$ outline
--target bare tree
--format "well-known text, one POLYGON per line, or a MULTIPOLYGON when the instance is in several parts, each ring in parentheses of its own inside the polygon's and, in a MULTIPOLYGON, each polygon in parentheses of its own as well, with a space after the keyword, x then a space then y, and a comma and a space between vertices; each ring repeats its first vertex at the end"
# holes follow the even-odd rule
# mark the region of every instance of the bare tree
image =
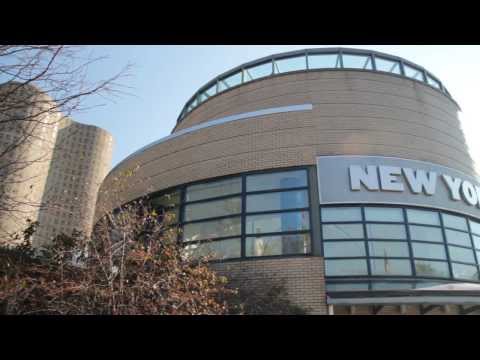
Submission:
POLYGON ((83 47, 54 45, 18 46, 0 45, 0 232, 11 235, 16 223, 22 227, 29 216, 42 207, 41 192, 45 184, 48 164, 51 159, 53 146, 63 146, 56 143, 56 132, 63 119, 77 112, 86 110, 85 100, 93 96, 100 96, 104 100, 123 93, 119 80, 128 74, 129 64, 112 76, 99 81, 89 81, 88 76, 89 67, 105 58, 88 55, 83 47))

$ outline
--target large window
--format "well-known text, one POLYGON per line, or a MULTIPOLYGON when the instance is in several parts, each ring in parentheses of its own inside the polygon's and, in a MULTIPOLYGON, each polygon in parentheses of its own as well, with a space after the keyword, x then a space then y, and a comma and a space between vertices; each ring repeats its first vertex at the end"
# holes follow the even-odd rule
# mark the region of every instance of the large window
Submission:
POLYGON ((411 208, 376 206, 350 206, 332 207, 321 207, 321 225, 324 255, 326 264, 326 274, 329 279, 363 276, 412 277, 479 281, 478 258, 480 251, 480 222, 470 220, 465 217, 436 211, 411 208))
POLYGON ((224 259, 246 257, 292 255, 309 254, 311 247, 310 220, 310 207, 307 169, 250 174, 185 186, 181 224, 183 228, 182 239, 186 246, 187 253, 196 256, 208 255, 214 259, 224 259))

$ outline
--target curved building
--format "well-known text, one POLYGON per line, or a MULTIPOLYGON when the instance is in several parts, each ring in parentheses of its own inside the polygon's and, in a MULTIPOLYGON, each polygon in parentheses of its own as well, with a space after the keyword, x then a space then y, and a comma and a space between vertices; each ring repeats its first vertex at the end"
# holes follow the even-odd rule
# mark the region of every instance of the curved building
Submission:
POLYGON ((172 134, 145 147, 126 158, 111 171, 102 185, 103 190, 110 190, 118 178, 132 169, 136 169, 128 180, 129 186, 113 197, 99 196, 97 216, 147 194, 155 206, 175 213, 183 231, 181 239, 193 254, 213 253, 217 259, 213 266, 235 279, 261 284, 264 279, 284 280, 290 299, 313 313, 427 314, 436 313, 474 313, 479 302, 480 220, 480 187, 457 115, 459 107, 440 80, 424 68, 407 60, 379 52, 342 48, 326 48, 282 53, 244 64, 217 77, 198 90, 183 108, 172 134))

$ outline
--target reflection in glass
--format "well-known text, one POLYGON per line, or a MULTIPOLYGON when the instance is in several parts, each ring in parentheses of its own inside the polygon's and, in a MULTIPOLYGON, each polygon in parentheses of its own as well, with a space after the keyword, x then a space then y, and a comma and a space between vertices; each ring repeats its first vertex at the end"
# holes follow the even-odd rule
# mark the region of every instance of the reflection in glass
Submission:
POLYGON ((478 249, 480 249, 480 237, 478 236, 472 235, 473 240, 475 248, 478 249))
POLYGON ((461 279, 478 281, 478 270, 476 266, 452 263, 452 269, 454 278, 461 279))
POLYGON ((404 64, 404 72, 407 77, 418 80, 423 82, 424 81, 424 77, 423 72, 422 70, 414 67, 412 67, 406 64, 404 64))
POLYGON ((244 74, 245 78, 245 82, 249 81, 268 76, 272 74, 272 62, 269 62, 264 64, 255 66, 251 68, 245 69, 245 73, 244 74))
POLYGON ((327 283, 326 288, 327 292, 344 291, 352 291, 365 290, 369 290, 369 286, 368 283, 327 283))
POLYGON ((423 224, 430 225, 440 225, 440 222, 438 213, 433 211, 421 210, 411 209, 407 209, 407 214, 408 222, 413 223, 423 224))
POLYGON ((368 238, 373 239, 400 239, 398 240, 406 239, 406 233, 404 225, 388 224, 366 224, 367 230, 368 238))
POLYGON ((275 73, 283 73, 295 71, 306 70, 306 60, 305 56, 300 56, 302 57, 287 58, 285 59, 275 60, 275 73))
POLYGON ((280 213, 256 215, 251 215, 246 217, 246 231, 248 234, 271 233, 279 232, 296 231, 309 230, 310 226, 309 221, 309 214, 306 210, 301 212, 294 212, 280 213))
POLYGON ((263 236, 261 237, 246 237, 246 256, 268 256, 277 255, 300 254, 306 254, 310 252, 310 234, 295 234, 293 235, 263 236))
POLYGON ((415 260, 415 267, 417 276, 438 277, 450 277, 448 266, 446 262, 431 261, 421 260, 415 260))
POLYGON ((287 209, 304 208, 308 207, 308 194, 307 190, 302 190, 298 191, 290 191, 249 195, 247 197, 247 212, 254 212, 269 211, 287 209))
POLYGON ((365 207, 365 221, 373 221, 396 222, 404 222, 403 214, 403 210, 399 208, 381 207, 365 207))
POLYGON ((410 236, 412 240, 424 241, 433 242, 443 242, 443 236, 441 228, 431 227, 427 226, 409 225, 410 236))
POLYGON ((470 220, 469 220, 471 232, 474 234, 480 235, 480 223, 470 220))
POLYGON ((372 68, 372 64, 371 57, 368 55, 359 55, 347 54, 343 54, 343 67, 346 68, 364 69, 371 70, 372 68))
POLYGON ((370 262, 371 267, 372 275, 381 275, 379 276, 388 275, 396 276, 399 275, 403 275, 407 276, 412 275, 412 272, 410 260, 406 260, 394 259, 384 258, 386 259, 371 259, 370 262))
POLYGON ((240 238, 233 239, 223 240, 217 241, 213 241, 197 244, 190 244, 185 247, 185 254, 189 257, 195 258, 204 257, 208 257, 213 260, 233 258, 239 258, 241 255, 241 245, 240 238))
POLYGON ((413 253, 414 257, 418 258, 437 259, 446 260, 446 254, 444 245, 431 244, 417 243, 413 242, 412 245, 413 253))
POLYGON ((366 256, 365 245, 364 241, 342 241, 338 242, 324 242, 324 256, 329 258, 340 257, 362 257, 366 256))
POLYGON ((447 229, 445 229, 445 233, 446 237, 448 243, 456 245, 471 247, 471 245, 470 238, 468 233, 458 231, 447 229))
POLYGON ((190 204, 185 206, 184 221, 191 221, 200 219, 217 217, 229 215, 238 214, 241 212, 241 197, 234 197, 221 200, 190 204))
POLYGON ((254 191, 258 191, 290 188, 307 186, 307 181, 306 170, 297 170, 295 171, 291 171, 271 173, 253 175, 247 176, 246 186, 248 192, 254 191))
POLYGON ((327 207, 321 209, 322 222, 333 222, 340 221, 338 222, 347 221, 361 221, 362 219, 361 209, 358 207, 327 207))
POLYGON ((468 228, 466 220, 464 217, 456 216, 448 214, 442 213, 443 226, 447 227, 452 228, 460 230, 468 231, 468 228))
POLYGON ((381 57, 375 56, 375 58, 376 70, 391 73, 399 74, 401 73, 400 68, 400 63, 397 61, 389 60, 381 57))
POLYGON ((360 239, 364 238, 363 224, 329 224, 327 225, 322 225, 323 240, 338 239, 360 239))
POLYGON ((367 263, 365 259, 351 259, 333 260, 327 259, 329 260, 325 260, 326 276, 331 276, 364 275, 368 275, 367 267, 367 263))
POLYGON ((474 257, 473 250, 472 249, 468 249, 455 246, 449 246, 449 253, 451 261, 456 261, 468 263, 475 263, 475 259, 474 257))
POLYGON ((427 74, 427 83, 432 86, 438 89, 440 89, 440 83, 436 80, 431 77, 427 74))
POLYGON ((340 68, 341 63, 340 62, 340 58, 339 54, 317 54, 313 55, 308 55, 308 57, 309 69, 330 68, 340 68))
POLYGON ((193 201, 217 197, 232 194, 236 194, 241 192, 241 179, 242 178, 238 177, 224 180, 211 182, 188 186, 186 192, 186 201, 193 201))
POLYGON ((219 91, 223 91, 230 88, 241 84, 242 82, 242 76, 241 71, 237 73, 232 75, 224 79, 219 80, 219 91))
POLYGON ((240 217, 231 218, 195 223, 185 224, 183 228, 183 238, 185 242, 191 241, 207 239, 211 239, 220 237, 235 236, 239 236, 241 233, 241 224, 240 217))
POLYGON ((402 242, 386 241, 385 242, 379 241, 368 241, 369 252, 370 256, 377 257, 409 257, 409 251, 408 246, 406 242, 402 242))

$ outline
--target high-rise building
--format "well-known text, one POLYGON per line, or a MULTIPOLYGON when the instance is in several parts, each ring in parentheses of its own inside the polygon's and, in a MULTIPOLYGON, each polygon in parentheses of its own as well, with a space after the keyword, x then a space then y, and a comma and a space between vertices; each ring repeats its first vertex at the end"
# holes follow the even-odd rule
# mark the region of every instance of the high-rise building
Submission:
POLYGON ((106 177, 101 189, 111 189, 117 177, 130 169, 139 168, 129 180, 131 185, 114 198, 98 198, 97 216, 148 194, 156 208, 174 212, 183 231, 180 239, 193 255, 211 253, 217 258, 211 265, 231 278, 260 284, 262 279, 283 280, 291 300, 315 314, 370 313, 426 314, 475 313, 480 303, 480 186, 457 114, 459 107, 440 79, 424 68, 404 59, 379 52, 344 48, 328 48, 297 51, 273 55, 241 65, 217 77, 200 88, 184 106, 172 134, 137 151, 118 164, 106 177))
POLYGON ((39 246, 49 243, 53 237, 62 233, 71 235, 74 229, 89 234, 91 230, 98 189, 110 166, 112 151, 112 136, 104 130, 94 126, 81 124, 63 116, 52 99, 35 86, 16 83, 8 83, 0 86, 0 152, 6 152, 9 156, 1 156, 0 166, 1 186, 0 201, 0 229, 1 243, 17 244, 22 238, 14 238, 14 234, 20 234, 28 225, 27 220, 39 222, 39 226, 33 237, 33 245, 39 246))

